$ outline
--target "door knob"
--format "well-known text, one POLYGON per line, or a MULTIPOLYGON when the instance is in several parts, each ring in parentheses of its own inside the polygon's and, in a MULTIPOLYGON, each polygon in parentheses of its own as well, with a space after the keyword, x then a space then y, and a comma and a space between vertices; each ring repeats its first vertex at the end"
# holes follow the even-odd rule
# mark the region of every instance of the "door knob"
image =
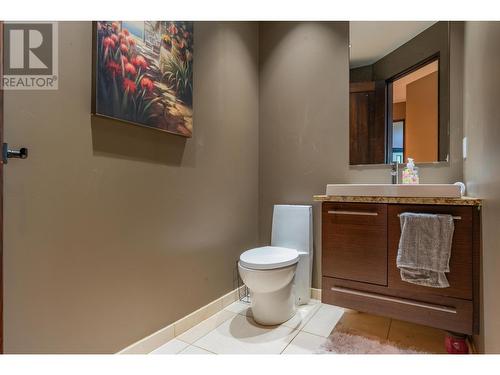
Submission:
POLYGON ((6 164, 8 163, 8 159, 10 158, 14 158, 25 159, 28 157, 28 149, 23 147, 18 150, 12 150, 8 148, 8 144, 7 143, 3 143, 2 151, 2 155, 3 163, 6 164))

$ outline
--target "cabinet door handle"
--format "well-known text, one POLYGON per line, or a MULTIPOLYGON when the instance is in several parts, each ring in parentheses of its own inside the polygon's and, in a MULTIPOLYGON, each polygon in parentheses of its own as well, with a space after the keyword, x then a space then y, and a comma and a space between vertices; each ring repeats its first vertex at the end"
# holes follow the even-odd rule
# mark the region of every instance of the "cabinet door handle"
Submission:
POLYGON ((378 216, 378 213, 376 212, 371 212, 357 211, 353 211, 335 210, 330 210, 329 209, 328 214, 347 215, 351 215, 368 216, 378 216))

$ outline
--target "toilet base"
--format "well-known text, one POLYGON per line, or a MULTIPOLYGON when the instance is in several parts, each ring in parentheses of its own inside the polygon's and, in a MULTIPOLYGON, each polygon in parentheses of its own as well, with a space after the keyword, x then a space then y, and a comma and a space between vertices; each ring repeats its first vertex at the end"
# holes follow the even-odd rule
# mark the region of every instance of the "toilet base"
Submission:
POLYGON ((296 312, 295 298, 292 292, 292 282, 291 282, 280 290, 268 293, 255 293, 250 290, 252 314, 254 320, 261 325, 278 325, 292 318, 296 312))

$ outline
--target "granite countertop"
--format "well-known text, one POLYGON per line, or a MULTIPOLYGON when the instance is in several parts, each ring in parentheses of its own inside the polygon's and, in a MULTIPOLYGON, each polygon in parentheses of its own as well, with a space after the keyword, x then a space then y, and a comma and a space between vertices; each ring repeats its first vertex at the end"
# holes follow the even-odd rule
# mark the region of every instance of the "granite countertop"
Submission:
POLYGON ((313 197, 314 201, 331 202, 369 203, 385 203, 408 204, 442 205, 451 205, 474 206, 481 206, 482 199, 467 197, 456 198, 434 197, 397 197, 375 196, 345 196, 323 195, 316 195, 313 197))

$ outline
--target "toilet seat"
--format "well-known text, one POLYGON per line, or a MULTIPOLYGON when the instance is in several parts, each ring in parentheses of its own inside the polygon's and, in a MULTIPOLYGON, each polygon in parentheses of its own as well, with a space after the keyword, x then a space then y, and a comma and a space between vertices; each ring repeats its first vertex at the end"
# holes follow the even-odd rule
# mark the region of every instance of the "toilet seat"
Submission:
POLYGON ((297 250, 283 247, 265 246, 245 251, 240 257, 240 265, 248 269, 261 270, 268 270, 280 268, 292 265, 298 262, 299 258, 299 253, 297 250))

